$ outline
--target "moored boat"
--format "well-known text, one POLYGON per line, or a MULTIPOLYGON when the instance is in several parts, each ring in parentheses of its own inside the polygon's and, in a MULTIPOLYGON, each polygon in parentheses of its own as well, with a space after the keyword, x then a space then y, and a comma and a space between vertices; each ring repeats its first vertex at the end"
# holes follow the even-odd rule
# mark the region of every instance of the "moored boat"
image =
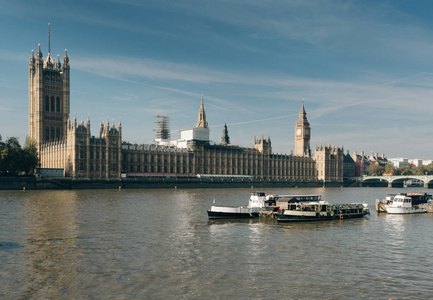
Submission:
POLYGON ((385 212, 393 214, 404 214, 421 213, 429 211, 433 213, 433 203, 431 206, 429 203, 432 199, 432 195, 419 193, 401 193, 397 194, 393 194, 387 195, 385 199, 381 200, 377 199, 376 202, 376 212, 385 212))
POLYGON ((338 204, 331 204, 325 201, 318 201, 320 202, 297 203, 290 205, 288 209, 283 210, 281 214, 277 214, 277 221, 280 222, 309 221, 319 221, 337 219, 358 218, 370 214, 368 204, 364 203, 338 204))
POLYGON ((385 208, 388 214, 409 214, 422 213, 426 213, 426 209, 423 208, 418 205, 412 205, 413 201, 412 198, 406 195, 396 195, 393 200, 393 201, 388 204, 385 205, 385 208))
POLYGON ((304 195, 300 196, 281 197, 276 200, 274 205, 270 205, 266 207, 260 212, 260 216, 275 219, 279 222, 310 221, 317 221, 337 219, 354 218, 361 217, 370 214, 368 204, 362 203, 340 204, 333 204, 322 200, 320 195, 304 195))
POLYGON ((256 218, 259 216, 259 212, 266 206, 268 205, 269 201, 266 196, 265 192, 253 192, 250 196, 248 206, 222 206, 212 205, 209 211, 207 211, 209 219, 226 219, 249 218, 256 218))

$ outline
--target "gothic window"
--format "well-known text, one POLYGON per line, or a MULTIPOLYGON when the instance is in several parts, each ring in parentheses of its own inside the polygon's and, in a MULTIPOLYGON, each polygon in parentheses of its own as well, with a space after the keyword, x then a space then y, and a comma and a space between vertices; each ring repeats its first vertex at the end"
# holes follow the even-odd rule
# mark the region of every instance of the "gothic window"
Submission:
POLYGON ((56 99, 56 112, 60 112, 61 108, 60 107, 60 99, 58 96, 56 99))
POLYGON ((54 98, 52 95, 51 100, 51 112, 54 112, 55 110, 55 105, 54 98))
POLYGON ((56 130, 56 136, 58 140, 60 137, 60 127, 57 127, 56 130))
POLYGON ((47 95, 45 98, 45 111, 49 111, 49 98, 47 95))
POLYGON ((55 132, 54 127, 51 127, 51 136, 50 134, 51 139, 54 139, 55 137, 55 132))
POLYGON ((48 127, 46 127, 45 132, 45 140, 49 140, 49 135, 50 131, 48 127))

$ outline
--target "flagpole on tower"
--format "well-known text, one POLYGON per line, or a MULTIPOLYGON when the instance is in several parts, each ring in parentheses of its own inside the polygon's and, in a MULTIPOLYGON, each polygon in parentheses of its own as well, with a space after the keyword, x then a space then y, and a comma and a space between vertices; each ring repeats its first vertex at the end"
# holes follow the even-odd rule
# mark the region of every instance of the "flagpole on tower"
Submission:
POLYGON ((50 53, 50 23, 48 23, 48 53, 50 53))

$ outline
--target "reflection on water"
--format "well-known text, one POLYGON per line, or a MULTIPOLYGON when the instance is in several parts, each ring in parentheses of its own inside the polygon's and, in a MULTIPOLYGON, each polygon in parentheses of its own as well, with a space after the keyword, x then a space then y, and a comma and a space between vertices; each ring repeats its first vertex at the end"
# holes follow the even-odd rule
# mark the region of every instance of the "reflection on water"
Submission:
POLYGON ((77 287, 75 280, 78 273, 80 252, 76 250, 78 234, 77 225, 77 198, 75 192, 60 192, 57 191, 44 194, 44 197, 39 197, 25 203, 25 208, 26 214, 24 218, 29 225, 26 231, 27 241, 27 246, 25 249, 23 258, 26 263, 24 275, 27 279, 26 283, 21 287, 21 295, 24 297, 61 297, 64 289, 70 290, 76 292, 77 287))
MULTIPOLYGON (((246 205, 251 189, 203 189, 198 190, 147 190, 51 191, 5 192, 0 195, 0 244, 21 245, 6 249, 1 247, 0 273, 2 281, 1 298, 13 299, 20 298, 158 298, 165 299, 192 298, 196 299, 211 298, 332 298, 337 299, 356 298, 428 298, 431 294, 430 281, 433 250, 433 213, 413 216, 376 214, 364 218, 318 222, 277 224, 274 220, 208 220, 206 212, 215 198, 218 205, 246 205)), ((325 200, 335 203, 367 202, 374 210, 374 200, 394 191, 387 189, 320 189, 269 189, 264 191, 283 194, 321 194, 325 200)))

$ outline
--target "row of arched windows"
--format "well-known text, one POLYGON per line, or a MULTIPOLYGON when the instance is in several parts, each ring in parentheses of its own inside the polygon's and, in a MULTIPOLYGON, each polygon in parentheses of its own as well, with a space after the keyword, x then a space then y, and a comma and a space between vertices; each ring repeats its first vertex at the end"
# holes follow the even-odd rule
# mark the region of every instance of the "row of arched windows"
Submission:
POLYGON ((50 100, 49 96, 45 96, 45 111, 48 112, 60 112, 61 110, 61 104, 60 97, 58 97, 55 99, 52 95, 50 100))
POLYGON ((51 127, 51 128, 47 126, 45 129, 45 140, 52 140, 59 139, 60 137, 60 127, 54 128, 55 127, 51 127))

